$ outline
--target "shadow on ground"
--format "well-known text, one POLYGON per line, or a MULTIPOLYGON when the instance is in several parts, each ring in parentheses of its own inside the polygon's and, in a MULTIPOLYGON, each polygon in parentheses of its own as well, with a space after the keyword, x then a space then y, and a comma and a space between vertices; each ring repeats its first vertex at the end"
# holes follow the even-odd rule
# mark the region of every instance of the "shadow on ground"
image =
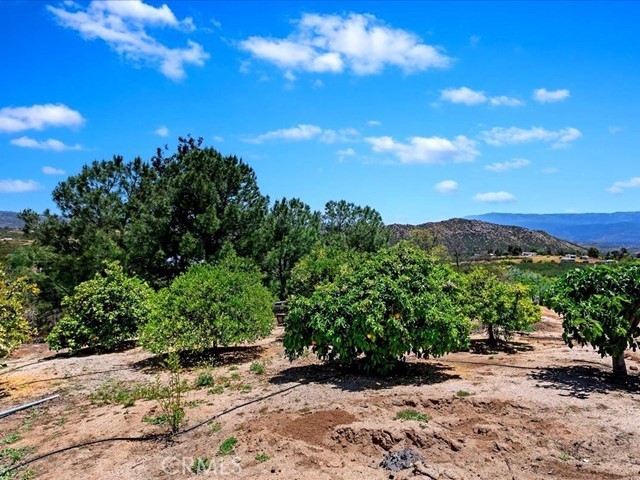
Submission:
POLYGON ((534 347, 530 344, 525 342, 509 341, 498 341, 495 345, 491 345, 487 340, 471 340, 470 353, 479 354, 483 355, 503 353, 514 354, 520 352, 526 352, 533 351, 534 347))
POLYGON ((350 369, 343 368, 333 364, 296 366, 283 370, 269 380, 271 384, 279 385, 297 382, 328 384, 345 391, 356 392, 367 390, 374 390, 389 389, 398 386, 420 386, 441 383, 449 380, 461 378, 456 374, 451 373, 452 367, 439 363, 407 363, 398 367, 394 373, 387 376, 378 376, 366 375, 350 369))
POLYGON ((530 374, 529 378, 540 382, 537 387, 564 391, 566 396, 570 396, 581 399, 588 399, 591 394, 595 393, 606 394, 614 392, 640 393, 640 379, 636 376, 630 376, 626 379, 616 379, 610 372, 591 366, 569 366, 567 367, 549 367, 530 374))
MULTIPOLYGON (((180 363, 182 367, 187 368, 208 366, 209 367, 216 367, 240 364, 258 360, 266 349, 261 346, 236 346, 234 347, 221 347, 214 349, 209 349, 202 352, 182 352, 180 355, 180 363)), ((166 355, 156 355, 134 363, 132 364, 132 368, 147 373, 166 369, 166 355)))

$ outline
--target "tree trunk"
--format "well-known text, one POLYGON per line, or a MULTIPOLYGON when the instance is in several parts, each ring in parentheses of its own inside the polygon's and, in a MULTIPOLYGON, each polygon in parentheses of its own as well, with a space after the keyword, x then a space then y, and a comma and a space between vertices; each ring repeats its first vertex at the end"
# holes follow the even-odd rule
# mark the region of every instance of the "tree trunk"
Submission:
POLYGON ((493 325, 489 325, 488 327, 489 343, 491 346, 495 346, 497 343, 494 330, 493 325))
POLYGON ((626 365, 624 357, 624 352, 612 357, 613 368, 613 372, 614 376, 619 377, 627 377, 627 372, 626 365))

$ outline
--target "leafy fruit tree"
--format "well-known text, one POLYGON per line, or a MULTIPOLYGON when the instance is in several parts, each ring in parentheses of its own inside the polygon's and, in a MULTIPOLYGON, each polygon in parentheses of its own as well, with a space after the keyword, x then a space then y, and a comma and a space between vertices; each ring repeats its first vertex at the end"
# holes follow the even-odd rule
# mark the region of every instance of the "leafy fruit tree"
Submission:
POLYGON ((494 345, 498 343, 499 338, 508 339, 514 331, 525 329, 541 319, 540 308, 533 303, 529 290, 526 286, 518 283, 505 283, 496 275, 484 269, 478 268, 466 275, 467 291, 466 303, 469 315, 473 319, 479 322, 487 330, 490 344, 494 345))
POLYGON ((84 347, 99 347, 106 350, 112 350, 127 340, 134 338, 140 325, 147 321, 151 312, 151 305, 154 293, 142 280, 126 276, 120 264, 113 262, 106 264, 104 271, 95 275, 94 278, 78 285, 71 296, 66 297, 63 301, 63 316, 53 329, 47 338, 48 345, 54 350, 67 348, 73 353, 84 347))
POLYGON ((389 244, 390 236, 390 230, 385 226, 380 214, 374 209, 368 206, 362 207, 342 200, 340 201, 331 201, 326 204, 324 213, 322 217, 323 229, 327 243, 344 248, 348 248, 363 252, 374 252, 389 244))
POLYGON ((24 278, 13 279, 8 276, 3 269, 0 269, 0 358, 9 354, 18 346, 28 340, 30 336, 33 332, 28 318, 30 301, 38 294, 37 287, 29 282, 24 278))
POLYGON ((303 256, 310 252, 320 236, 320 213, 311 211, 310 207, 298 199, 283 199, 275 202, 265 222, 263 239, 268 246, 263 261, 266 271, 273 284, 280 300, 285 300, 289 293, 288 285, 293 267, 303 256))
POLYGON ((442 243, 436 235, 432 234, 430 230, 425 228, 417 228, 410 231, 408 241, 415 244, 417 246, 435 259, 443 261, 447 261, 449 256, 446 246, 442 243))
POLYGON ((563 316, 564 340, 571 348, 576 343, 582 346, 591 345, 602 356, 612 356, 614 376, 627 376, 624 354, 629 347, 635 351, 639 347, 640 327, 640 266, 637 262, 610 266, 601 266, 571 271, 557 281, 554 287, 551 305, 554 310, 563 316))
POLYGON ((273 298, 270 292, 262 283, 262 275, 256 266, 230 253, 215 265, 207 264, 195 265, 175 279, 170 286, 158 292, 156 305, 151 320, 141 329, 140 336, 142 345, 153 352, 158 353, 177 351, 201 351, 222 346, 232 345, 265 337, 271 332, 274 325, 273 298))
POLYGON ((291 299, 284 340, 285 352, 293 360, 310 347, 322 360, 337 361, 343 365, 351 365, 362 356, 364 371, 386 374, 407 354, 413 353, 419 357, 438 356, 468 346, 470 323, 460 307, 459 277, 446 266, 435 262, 414 246, 403 242, 393 247, 384 249, 338 274, 334 281, 318 285, 310 297, 296 296, 291 299))

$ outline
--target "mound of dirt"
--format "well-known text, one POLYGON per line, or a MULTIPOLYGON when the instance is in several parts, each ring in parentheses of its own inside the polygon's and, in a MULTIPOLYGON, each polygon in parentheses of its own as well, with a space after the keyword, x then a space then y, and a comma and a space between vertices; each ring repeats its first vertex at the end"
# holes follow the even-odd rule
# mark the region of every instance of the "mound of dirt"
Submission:
POLYGON ((298 417, 281 422, 276 429, 277 433, 286 437, 297 440, 301 440, 312 445, 320 445, 326 437, 335 427, 352 423, 356 420, 355 416, 343 410, 335 409, 337 410, 326 410, 308 413, 298 417))

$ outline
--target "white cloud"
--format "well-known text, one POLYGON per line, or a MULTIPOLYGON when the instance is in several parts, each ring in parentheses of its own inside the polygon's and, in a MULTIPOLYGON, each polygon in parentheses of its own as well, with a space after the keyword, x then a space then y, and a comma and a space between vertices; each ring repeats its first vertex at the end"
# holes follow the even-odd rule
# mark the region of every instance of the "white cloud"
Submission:
POLYGON ((301 124, 294 127, 270 131, 253 138, 244 140, 247 142, 259 144, 271 140, 294 141, 302 141, 317 140, 326 143, 331 143, 351 141, 356 139, 359 135, 358 131, 352 128, 340 129, 341 130, 323 129, 315 125, 305 124, 301 124))
POLYGON ((85 120, 79 112, 71 109, 67 106, 63 104, 45 104, 43 105, 35 105, 28 107, 5 107, 0 110, 0 132, 4 132, 13 133, 32 129, 37 130, 41 130, 48 127, 76 127, 82 125, 85 120))
POLYGON ((559 169, 558 169, 554 167, 550 167, 542 170, 542 173, 547 174, 555 174, 559 172, 559 169))
POLYGON ((488 165, 484 167, 487 170, 495 172, 502 172, 510 170, 515 169, 523 168, 531 164, 530 160, 525 159, 514 159, 513 161, 499 162, 488 165))
POLYGON ((288 70, 283 75, 286 80, 290 82, 295 82, 297 78, 290 70, 288 70))
POLYGON ((515 107, 524 106, 524 102, 518 99, 512 97, 504 96, 499 96, 490 98, 491 105, 496 106, 504 106, 515 107))
POLYGON ((502 191, 497 192, 490 192, 480 193, 476 194, 473 198, 475 201, 489 203, 501 203, 512 202, 516 200, 516 197, 512 194, 508 192, 502 191))
POLYGON ((346 148, 348 149, 338 150, 337 154, 341 156, 353 156, 357 154, 353 148, 346 148))
POLYGON ((614 182, 614 184, 609 188, 607 190, 612 193, 622 193, 624 189, 633 188, 640 188, 640 177, 634 177, 626 181, 620 181, 614 182))
POLYGON ((67 172, 61 169, 49 166, 45 166, 42 168, 42 172, 46 175, 54 175, 58 176, 67 174, 65 173, 67 172))
POLYGON ((524 143, 535 141, 541 141, 551 143, 554 148, 562 148, 568 146, 570 142, 574 141, 582 136, 580 131, 572 127, 554 131, 547 130, 541 127, 532 127, 529 129, 523 129, 515 127, 495 127, 490 130, 481 132, 485 142, 491 145, 500 146, 524 143))
POLYGON ((368 137, 364 140, 371 145, 374 152, 379 153, 390 153, 397 157, 401 163, 410 164, 438 164, 450 162, 463 162, 472 161, 480 154, 475 148, 475 142, 464 136, 458 136, 452 140, 440 137, 410 137, 408 143, 396 142, 392 137, 384 136, 382 137, 368 137))
POLYGON ((19 193, 30 192, 35 191, 41 189, 41 185, 37 182, 32 180, 19 180, 5 179, 0 181, 0 193, 19 193))
POLYGON ((452 88, 446 89, 441 91, 440 100, 446 101, 457 104, 474 105, 485 103, 487 98, 484 92, 471 90, 467 87, 462 87, 456 89, 452 88))
POLYGON ((323 81, 319 79, 317 79, 313 82, 312 86, 315 88, 323 88, 325 85, 323 81))
POLYGON ((351 14, 344 15, 303 14, 292 34, 286 38, 269 38, 256 36, 250 37, 240 43, 240 48, 248 52, 255 58, 269 62, 281 69, 320 73, 338 73, 349 71, 357 75, 368 75, 380 73, 388 66, 395 66, 408 73, 434 68, 448 68, 452 60, 435 47, 424 44, 418 36, 405 30, 391 28, 371 14, 351 14))
POLYGON ((434 185, 434 189, 443 194, 453 193, 457 191, 459 186, 457 182, 452 180, 444 180, 434 185))
POLYGON ((533 99, 540 103, 549 103, 561 101, 566 99, 570 97, 570 91, 566 89, 560 89, 553 91, 549 91, 544 88, 540 88, 533 91, 533 99))
POLYGON ((623 127, 617 126, 610 126, 608 129, 609 133, 613 135, 614 135, 623 131, 623 127))
POLYGON ((56 139, 49 139, 41 141, 28 137, 24 136, 10 141, 12 145, 24 148, 29 148, 54 151, 58 152, 74 150, 76 151, 83 150, 83 146, 79 144, 73 145, 67 145, 56 139))
POLYGON ((179 21, 167 5, 156 8, 139 0, 127 1, 100 1, 94 0, 85 8, 74 4, 61 7, 47 6, 48 10, 53 13, 60 26, 78 31, 84 39, 91 40, 100 39, 106 42, 110 47, 129 61, 146 64, 158 69, 165 76, 175 81, 183 79, 186 75, 185 65, 203 66, 209 55, 199 44, 188 39, 185 48, 170 48, 147 33, 144 27, 168 27, 183 31, 190 31, 194 29, 191 17, 179 21))
POLYGON ((213 137, 213 140, 218 143, 220 143, 224 142, 224 138, 221 136, 216 135, 216 136, 213 137))
POLYGON ((471 35, 469 39, 470 46, 476 48, 479 43, 481 39, 481 37, 477 35, 471 35))
POLYGON ((367 125, 370 126, 381 126, 382 124, 382 122, 375 120, 369 120, 368 122, 367 120, 367 125))
POLYGON ((476 91, 466 87, 461 87, 459 88, 450 88, 442 90, 441 93, 440 100, 456 104, 462 104, 470 106, 484 104, 488 102, 493 106, 505 106, 514 107, 523 106, 524 102, 512 97, 504 96, 488 97, 484 91, 476 91))
POLYGON ((163 137, 167 137, 169 134, 169 129, 165 126, 164 125, 159 127, 153 132, 158 136, 163 137))

